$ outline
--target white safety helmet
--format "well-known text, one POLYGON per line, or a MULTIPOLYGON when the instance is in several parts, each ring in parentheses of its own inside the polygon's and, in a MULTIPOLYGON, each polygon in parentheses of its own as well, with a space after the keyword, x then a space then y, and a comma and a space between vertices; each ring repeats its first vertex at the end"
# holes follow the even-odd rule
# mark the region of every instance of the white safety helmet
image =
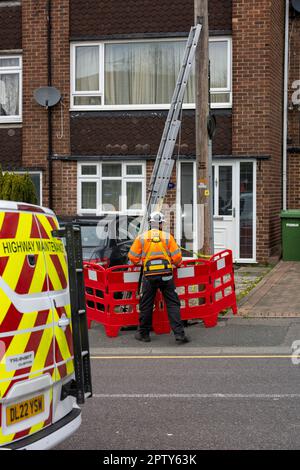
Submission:
POLYGON ((154 223, 159 224, 165 222, 165 218, 163 214, 161 212, 155 211, 157 212, 152 212, 149 217, 149 221, 150 223, 154 223))

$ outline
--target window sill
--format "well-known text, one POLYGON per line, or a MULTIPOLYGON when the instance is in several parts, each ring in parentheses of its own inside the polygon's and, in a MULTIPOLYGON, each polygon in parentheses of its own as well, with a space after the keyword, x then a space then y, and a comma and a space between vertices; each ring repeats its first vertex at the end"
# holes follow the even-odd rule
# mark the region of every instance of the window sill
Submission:
POLYGON ((10 119, 6 119, 0 118, 0 126, 12 127, 13 126, 17 127, 21 127, 22 123, 22 119, 18 119, 14 118, 10 119))
MULTIPOLYGON (((77 111, 85 112, 96 111, 94 112, 105 111, 150 111, 169 110, 171 106, 165 105, 152 105, 146 106, 142 105, 130 106, 125 106, 121 105, 119 106, 113 106, 91 107, 73 107, 69 108, 69 112, 79 112, 77 111)), ((232 104, 220 104, 216 105, 212 104, 210 109, 232 109, 232 104)), ((195 105, 184 105, 182 110, 195 110, 195 105)))

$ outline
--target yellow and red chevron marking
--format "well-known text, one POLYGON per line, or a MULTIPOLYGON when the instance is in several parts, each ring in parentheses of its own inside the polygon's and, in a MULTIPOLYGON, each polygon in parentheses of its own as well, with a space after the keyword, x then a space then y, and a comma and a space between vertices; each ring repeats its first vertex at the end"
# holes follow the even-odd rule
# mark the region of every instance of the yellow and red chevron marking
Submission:
MULTIPOLYGON (((67 273, 64 248, 61 241, 49 237, 36 215, 28 213, 0 213, 0 269, 2 278, 9 286, 13 290, 17 293, 22 294, 44 292, 49 288, 48 275, 50 275, 53 286, 50 290, 59 290, 67 288, 67 273), (45 268, 45 260, 44 256, 46 256, 47 266, 47 272, 45 268), (41 238, 42 233, 47 238, 41 238), (28 258, 29 254, 31 259, 28 258)), ((43 216, 46 222, 49 218, 43 216)))
MULTIPOLYGON (((58 291, 66 288, 68 283, 68 279, 67 262, 65 252, 50 253, 46 251, 45 253, 48 276, 48 280, 49 284, 48 286, 50 291, 58 291)), ((52 233, 50 233, 58 227, 56 219, 50 216, 47 216, 43 214, 37 214, 37 219, 42 237, 43 240, 53 240, 52 233)))
MULTIPOLYGON (((6 357, 11 355, 20 354, 20 345, 25 353, 31 351, 35 351, 34 361, 31 367, 13 371, 7 372, 5 368, 5 362, 2 360, 0 365, 1 371, 0 392, 2 398, 6 396, 15 383, 25 381, 39 376, 46 372, 55 377, 54 351, 53 330, 52 325, 53 323, 51 311, 46 312, 36 312, 36 320, 33 327, 50 325, 51 327, 32 332, 23 332, 21 329, 19 334, 2 338, 7 346, 6 357), (46 323, 42 324, 46 317, 46 323)), ((1 423, 0 426, 0 446, 25 436, 30 433, 35 432, 32 428, 36 430, 42 429, 46 424, 42 422, 29 429, 25 429, 16 435, 12 434, 4 436, 1 432, 1 423)), ((47 423, 51 424, 48 417, 47 423)), ((21 328, 26 325, 20 324, 21 328)), ((52 388, 50 392, 52 399, 52 388)), ((30 318, 33 315, 29 314, 30 318)), ((52 409, 49 413, 52 414, 52 409)))
MULTIPOLYGON (((56 374, 56 382, 62 379, 66 376, 71 374, 74 372, 73 353, 72 327, 71 322, 64 331, 60 328, 56 326, 55 329, 55 362, 57 365, 56 374)), ((66 305, 68 306, 54 309, 54 322, 58 323, 59 319, 64 315, 70 319, 71 311, 70 305, 66 305)))
MULTIPOLYGON (((56 381, 63 379, 67 375, 73 373, 74 369, 72 357, 73 355, 73 346, 71 324, 71 322, 64 332, 60 327, 55 327, 55 360, 56 364, 59 364, 56 369, 56 381)), ((46 261, 48 276, 48 285, 49 291, 57 291, 65 289, 68 284, 68 274, 66 257, 65 253, 52 254, 45 252, 46 261)), ((52 239, 52 231, 59 227, 55 218, 38 213, 37 218, 41 234, 46 239, 52 239)), ((71 317, 71 313, 70 304, 63 307, 54 309, 54 321, 56 324, 63 315, 69 318, 71 317)))
MULTIPOLYGON (((0 358, 0 399, 5 398, 15 383, 37 377, 46 372, 51 374, 54 383, 74 372, 71 325, 64 331, 54 324, 63 315, 70 317, 70 305, 55 309, 38 311, 22 314, 18 311, 1 288, 0 290, 0 339, 5 345, 6 351, 4 357, 0 358), (34 351, 34 360, 31 367, 13 371, 6 371, 6 357, 19 355, 30 351, 34 351)), ((29 213, 8 213, 0 212, 0 277, 15 292, 22 295, 51 291, 61 290, 67 288, 67 268, 64 250, 59 249, 61 242, 56 240, 54 245, 51 231, 57 227, 57 223, 54 217, 29 213), (34 260, 33 264, 28 263, 28 253, 34 260), (39 244, 42 240, 45 244, 41 249, 39 244), (23 245, 14 243, 22 241, 23 245), (27 246, 31 251, 26 251, 27 246)), ((1 431, 1 403, 0 406, 0 446, 35 432, 52 423, 52 404, 50 408, 50 414, 47 420, 29 428, 23 430, 19 433, 4 436, 1 431)), ((50 391, 52 403, 52 388, 50 391)))

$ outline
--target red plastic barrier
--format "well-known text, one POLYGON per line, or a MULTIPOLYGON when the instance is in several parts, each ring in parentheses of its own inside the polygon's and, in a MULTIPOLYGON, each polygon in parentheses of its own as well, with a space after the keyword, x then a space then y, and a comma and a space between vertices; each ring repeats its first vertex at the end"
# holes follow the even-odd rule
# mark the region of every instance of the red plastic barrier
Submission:
POLYGON ((109 268, 106 271, 108 287, 107 298, 108 298, 107 321, 105 325, 106 335, 113 337, 117 336, 121 327, 124 326, 138 325, 139 317, 138 307, 139 301, 137 295, 139 274, 140 268, 126 265, 109 268))
POLYGON ((218 315, 223 311, 231 308, 235 315, 237 312, 237 307, 235 291, 234 275, 232 253, 230 250, 225 250, 211 257, 210 262, 211 290, 212 288, 212 305, 214 312, 212 319, 212 327, 217 323, 218 315))
POLYGON ((95 321, 104 324, 106 323, 107 311, 107 297, 106 293, 107 287, 107 281, 106 270, 101 266, 94 263, 90 263, 84 262, 84 275, 85 291, 87 312, 88 326, 89 329, 91 325, 91 321, 95 321))
MULTIPOLYGON (((232 261, 232 253, 227 250, 214 256, 208 261, 202 259, 185 261, 180 269, 174 269, 174 279, 181 304, 181 320, 202 319, 206 327, 216 326, 219 313, 225 309, 232 308, 233 312, 237 312, 232 261)), ((85 282, 87 306, 87 313, 89 328, 92 320, 103 324, 107 335, 111 337, 117 336, 121 327, 126 326, 137 326, 139 322, 139 299, 137 295, 140 268, 126 265, 106 269, 93 263, 85 263, 85 282)), ((153 329, 156 334, 170 333, 170 326, 165 303, 162 294, 158 291, 155 301, 153 313, 153 329)))
POLYGON ((211 303, 210 263, 211 262, 200 259, 196 260, 185 261, 182 267, 174 271, 174 278, 176 287, 181 303, 181 320, 202 319, 206 327, 207 326, 211 326, 210 321, 211 318, 214 313, 211 303))

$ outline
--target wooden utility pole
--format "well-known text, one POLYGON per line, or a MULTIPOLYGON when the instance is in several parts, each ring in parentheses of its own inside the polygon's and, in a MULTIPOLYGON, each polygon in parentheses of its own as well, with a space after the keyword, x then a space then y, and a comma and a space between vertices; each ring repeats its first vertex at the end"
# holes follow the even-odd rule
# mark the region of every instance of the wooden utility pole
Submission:
POLYGON ((194 0, 195 23, 202 23, 202 29, 195 59, 196 87, 196 153, 197 175, 197 203, 198 225, 198 251, 206 255, 213 254, 213 235, 211 205, 210 180, 211 162, 209 162, 209 140, 207 126, 209 111, 209 91, 208 87, 209 65, 209 36, 208 13, 208 0, 194 0))

